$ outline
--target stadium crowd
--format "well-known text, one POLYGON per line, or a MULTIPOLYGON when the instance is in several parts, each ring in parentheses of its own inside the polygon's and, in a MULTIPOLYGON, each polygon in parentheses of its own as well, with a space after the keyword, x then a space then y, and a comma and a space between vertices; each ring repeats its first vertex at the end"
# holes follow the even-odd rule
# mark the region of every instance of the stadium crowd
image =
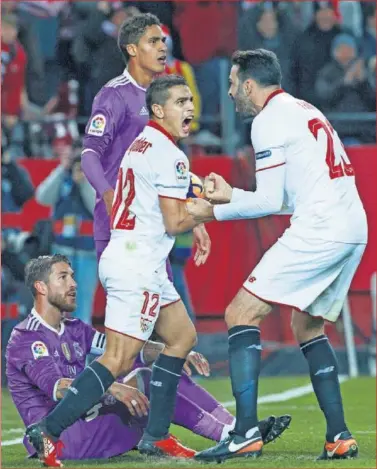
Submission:
MULTIPOLYGON (((354 1, 311 2, 258 2, 250 0, 237 2, 123 1, 8 1, 2 3, 1 35, 2 45, 2 212, 17 212, 34 196, 40 204, 51 207, 51 219, 37 224, 32 234, 4 228, 2 232, 2 303, 19 303, 21 315, 29 313, 32 299, 23 285, 23 267, 29 258, 45 253, 58 252, 68 256, 74 264, 77 276, 86 278, 79 283, 77 316, 87 322, 91 321, 91 302, 97 285, 95 253, 91 232, 94 192, 80 169, 81 138, 95 95, 106 82, 123 72, 124 64, 117 48, 118 29, 127 18, 140 12, 150 12, 158 16, 164 26, 168 48, 167 73, 183 74, 191 86, 196 106, 193 143, 203 147, 222 146, 218 120, 220 105, 220 62, 237 49, 267 48, 274 51, 280 59, 285 90, 318 106, 325 114, 333 112, 362 113, 376 111, 376 8, 373 2, 354 1), (37 188, 33 186, 27 173, 16 160, 26 158, 57 159, 58 166, 37 188), (76 220, 81 219, 79 230, 76 220)), ((336 128, 345 145, 369 144, 376 141, 375 122, 345 121, 337 123, 336 128)), ((175 275, 184 298, 186 289, 183 268, 190 255, 191 237, 184 236, 179 238, 171 256, 175 275)))

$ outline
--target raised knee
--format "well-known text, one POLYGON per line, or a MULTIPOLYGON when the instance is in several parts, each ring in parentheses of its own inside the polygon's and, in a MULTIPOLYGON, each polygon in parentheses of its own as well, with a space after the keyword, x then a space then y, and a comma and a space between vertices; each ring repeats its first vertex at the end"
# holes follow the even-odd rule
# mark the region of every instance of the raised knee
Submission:
POLYGON ((185 339, 186 349, 188 350, 187 354, 188 353, 197 345, 198 338, 197 340, 197 334, 195 329, 193 326, 192 330, 190 330, 185 339))

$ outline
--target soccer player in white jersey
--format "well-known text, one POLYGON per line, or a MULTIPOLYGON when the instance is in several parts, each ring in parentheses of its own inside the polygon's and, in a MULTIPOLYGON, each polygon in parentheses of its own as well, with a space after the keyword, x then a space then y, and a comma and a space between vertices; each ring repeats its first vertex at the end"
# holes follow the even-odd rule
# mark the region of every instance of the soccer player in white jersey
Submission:
POLYGON ((292 330, 308 363, 313 388, 327 424, 326 439, 324 450, 319 459, 349 458, 357 455, 358 447, 345 422, 339 382, 337 361, 324 330, 325 320, 336 322, 355 272, 359 264, 367 242, 367 224, 366 215, 356 187, 354 171, 336 132, 321 112, 313 106, 286 93, 280 88, 281 72, 276 54, 259 48, 252 51, 239 51, 233 54, 229 94, 235 103, 237 111, 245 116, 255 116, 251 131, 251 139, 255 154, 257 189, 253 192, 232 188, 219 176, 213 173, 207 179, 205 186, 207 196, 216 206, 204 200, 192 201, 187 210, 200 222, 256 218, 272 214, 292 213, 291 225, 265 255, 251 273, 225 312, 225 317, 229 330, 229 355, 232 386, 237 405, 235 432, 228 440, 197 455, 198 459, 211 461, 243 456, 260 456, 263 445, 257 427, 257 396, 261 357, 260 323, 271 310, 273 304, 292 305, 292 330))
MULTIPOLYGON (((106 329, 106 345, 104 354, 81 373, 70 386, 70 390, 52 412, 40 422, 28 427, 26 434, 38 453, 50 452, 51 447, 55 447, 62 432, 71 425, 96 403, 118 376, 130 370, 136 357, 154 329, 166 346, 154 364, 150 384, 150 409, 147 427, 138 446, 141 452, 146 454, 191 457, 196 453, 181 444, 168 433, 175 405, 178 384, 186 357, 196 343, 196 331, 179 296, 168 277, 166 269, 166 260, 173 246, 176 235, 193 229, 197 224, 186 210, 186 198, 189 186, 189 161, 176 144, 179 140, 188 136, 194 114, 193 97, 185 80, 181 77, 171 75, 157 78, 150 86, 146 95, 146 103, 151 119, 145 128, 127 150, 120 167, 111 216, 111 239, 100 259, 99 276, 107 294, 105 325, 106 329)), ((196 262, 199 265, 207 260, 208 249, 199 250, 196 262)))

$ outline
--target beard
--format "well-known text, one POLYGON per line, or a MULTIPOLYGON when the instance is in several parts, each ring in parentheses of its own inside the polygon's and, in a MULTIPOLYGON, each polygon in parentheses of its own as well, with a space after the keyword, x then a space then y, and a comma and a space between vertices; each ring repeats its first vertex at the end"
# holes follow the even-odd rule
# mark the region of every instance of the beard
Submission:
POLYGON ((257 110, 254 105, 251 101, 243 92, 243 91, 239 88, 234 98, 238 113, 244 118, 252 117, 256 115, 257 114, 257 110))
POLYGON ((66 298, 66 297, 60 294, 56 294, 54 295, 50 293, 49 292, 48 299, 49 303, 53 306, 57 308, 62 314, 63 317, 64 312, 73 312, 76 308, 76 301, 69 303, 66 298))

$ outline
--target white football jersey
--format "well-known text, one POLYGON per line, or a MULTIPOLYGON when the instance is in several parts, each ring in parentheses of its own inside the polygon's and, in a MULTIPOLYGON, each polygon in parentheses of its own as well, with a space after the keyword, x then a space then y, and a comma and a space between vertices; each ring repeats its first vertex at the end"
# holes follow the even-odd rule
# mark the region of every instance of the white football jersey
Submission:
POLYGON ((263 109, 254 119, 251 131, 251 139, 255 154, 257 185, 260 172, 285 164, 285 179, 283 212, 292 214, 290 231, 299 235, 347 243, 367 243, 367 226, 366 215, 355 184, 355 174, 345 150, 336 132, 326 118, 317 108, 278 89, 270 96, 263 109))
POLYGON ((175 238, 166 232, 162 214, 159 203, 159 198, 164 197, 185 200, 189 186, 189 162, 186 156, 178 147, 170 135, 160 126, 151 120, 143 131, 134 141, 125 153, 119 170, 113 204, 111 220, 111 239, 123 237, 132 251, 138 250, 141 256, 146 256, 150 265, 157 268, 165 262, 173 246, 175 238))

